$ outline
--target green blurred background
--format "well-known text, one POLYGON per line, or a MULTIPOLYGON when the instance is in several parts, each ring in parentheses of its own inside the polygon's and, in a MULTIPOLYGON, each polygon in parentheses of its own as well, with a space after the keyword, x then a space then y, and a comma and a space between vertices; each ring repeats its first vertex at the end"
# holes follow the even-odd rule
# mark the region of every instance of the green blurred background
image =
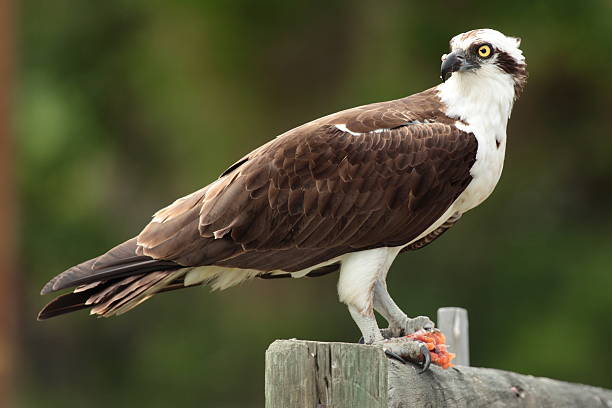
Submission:
POLYGON ((490 27, 521 38, 530 73, 529 83, 511 118, 505 172, 493 196, 432 246, 397 258, 389 277, 391 293, 408 314, 434 316, 438 306, 463 306, 470 312, 472 364, 612 388, 612 71, 612 1, 485 1, 293 2, 287 1, 27 0, 17 6, 14 120, 15 170, 19 201, 19 344, 16 404, 23 407, 105 407, 109 406, 254 407, 263 406, 264 351, 278 337, 354 342, 360 336, 345 307, 337 302, 336 274, 316 279, 256 281, 219 293, 200 288, 160 295, 126 315, 110 319, 92 319, 84 312, 37 323, 36 311, 48 301, 37 294, 50 277, 135 235, 156 210, 214 180, 231 163, 249 151, 293 126, 347 107, 404 96, 438 84, 440 55, 447 51, 449 37, 473 28, 490 27))

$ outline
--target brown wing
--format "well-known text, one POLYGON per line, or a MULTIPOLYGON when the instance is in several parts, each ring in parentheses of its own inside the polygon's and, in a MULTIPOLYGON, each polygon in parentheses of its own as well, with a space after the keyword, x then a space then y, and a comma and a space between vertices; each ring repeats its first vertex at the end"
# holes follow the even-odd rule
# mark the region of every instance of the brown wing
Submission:
POLYGON ((375 247, 401 245, 413 240, 441 216, 471 181, 469 171, 475 160, 477 144, 473 135, 462 132, 453 125, 454 121, 444 115, 434 91, 430 90, 401 100, 363 106, 331 115, 292 130, 247 155, 227 170, 219 180, 160 211, 135 240, 130 240, 99 257, 76 266, 57 276, 42 289, 43 293, 80 285, 73 293, 52 301, 41 313, 41 318, 95 305, 98 314, 111 315, 128 309, 155 292, 182 287, 181 266, 215 265, 256 270, 264 272, 274 270, 299 271, 346 253, 375 247), (341 131, 335 124, 343 124, 349 132, 341 131))
POLYGON ((413 240, 438 219, 470 182, 469 170, 474 163, 477 145, 474 136, 461 131, 451 124, 435 122, 373 122, 375 126, 387 126, 356 135, 339 130, 333 123, 313 124, 295 130, 276 139, 242 160, 242 164, 203 191, 160 212, 138 237, 139 254, 158 259, 168 259, 183 265, 215 265, 266 271, 276 270, 297 271, 320 263, 347 252, 377 247, 402 245, 413 240))

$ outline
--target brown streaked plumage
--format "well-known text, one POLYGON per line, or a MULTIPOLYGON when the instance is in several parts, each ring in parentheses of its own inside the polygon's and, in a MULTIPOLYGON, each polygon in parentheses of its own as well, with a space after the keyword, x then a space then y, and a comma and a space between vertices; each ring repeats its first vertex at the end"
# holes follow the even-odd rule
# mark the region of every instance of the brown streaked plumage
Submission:
MULTIPOLYGON (((444 213, 471 180, 469 170, 474 163, 477 145, 473 135, 458 130, 444 113, 433 89, 403 99, 363 106, 333 114, 291 130, 250 153, 228 169, 217 181, 161 210, 139 235, 101 256, 70 269, 54 278, 43 288, 42 293, 94 283, 72 295, 66 295, 51 302, 40 314, 41 319, 93 305, 92 313, 109 314, 131 298, 152 288, 162 289, 144 278, 153 274, 175 276, 174 288, 181 288, 179 268, 208 265, 261 271, 262 277, 270 277, 270 271, 297 272, 350 252, 385 246, 399 246, 414 240, 444 213), (340 131, 335 124, 343 124, 352 133, 340 131)), ((337 264, 324 267, 327 273, 337 269, 337 264)))
POLYGON ((521 64, 517 62, 514 58, 507 53, 502 51, 498 53, 497 62, 497 66, 505 72, 511 75, 515 78, 514 84, 515 98, 520 97, 526 84, 528 76, 527 70, 525 64, 521 64))

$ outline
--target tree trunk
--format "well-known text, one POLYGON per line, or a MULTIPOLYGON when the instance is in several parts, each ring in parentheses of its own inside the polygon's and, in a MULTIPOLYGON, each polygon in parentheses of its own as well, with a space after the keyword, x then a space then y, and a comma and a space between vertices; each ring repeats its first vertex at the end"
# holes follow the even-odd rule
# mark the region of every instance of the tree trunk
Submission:
POLYGON ((15 338, 15 285, 14 250, 15 246, 14 237, 14 196, 12 170, 11 137, 11 113, 10 104, 12 89, 12 15, 12 5, 10 0, 0 0, 0 261, 0 407, 7 407, 12 406, 14 370, 15 338))

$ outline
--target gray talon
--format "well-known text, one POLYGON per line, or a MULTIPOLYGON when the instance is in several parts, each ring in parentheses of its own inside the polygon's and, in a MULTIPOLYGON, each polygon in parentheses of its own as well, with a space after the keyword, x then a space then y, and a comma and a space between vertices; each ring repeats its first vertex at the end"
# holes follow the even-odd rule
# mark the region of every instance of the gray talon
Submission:
POLYGON ((429 369, 431 364, 431 356, 429 350, 425 344, 421 344, 420 349, 424 359, 421 370, 417 374, 421 374, 423 373, 429 369))
POLYGON ((412 334, 420 330, 424 330, 430 332, 435 330, 435 324, 427 316, 418 316, 414 318, 410 318, 406 317, 405 320, 396 323, 387 328, 380 330, 382 337, 387 339, 402 337, 412 334))
POLYGON ((375 341, 372 345, 382 348, 385 354, 390 358, 398 361, 404 364, 410 362, 416 365, 419 374, 428 370, 432 362, 430 353, 425 343, 404 337, 402 338, 398 338, 386 340, 381 340, 375 341))
POLYGON ((428 317, 424 316, 417 316, 417 317, 410 319, 406 322, 405 329, 406 334, 411 334, 421 329, 431 330, 436 326, 428 317))
POLYGON ((384 328, 380 330, 380 332, 384 339, 389 339, 393 338, 400 337, 404 334, 398 329, 386 328, 384 328))
POLYGON ((400 362, 405 365, 406 363, 407 365, 406 359, 405 361, 402 357, 395 353, 389 350, 385 349, 384 350, 385 354, 390 358, 394 359, 400 362))

